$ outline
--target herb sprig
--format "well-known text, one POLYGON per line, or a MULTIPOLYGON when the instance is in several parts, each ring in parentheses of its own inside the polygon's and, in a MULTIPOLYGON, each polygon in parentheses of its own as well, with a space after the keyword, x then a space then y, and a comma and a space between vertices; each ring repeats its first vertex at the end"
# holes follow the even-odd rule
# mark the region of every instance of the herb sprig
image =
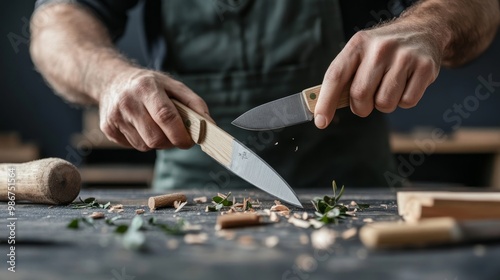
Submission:
POLYGON ((108 202, 105 204, 100 204, 97 200, 96 198, 92 197, 87 198, 84 200, 83 201, 81 197, 79 197, 80 202, 76 202, 69 204, 71 205, 73 209, 80 209, 97 208, 106 209, 110 207, 111 203, 109 202, 108 202))

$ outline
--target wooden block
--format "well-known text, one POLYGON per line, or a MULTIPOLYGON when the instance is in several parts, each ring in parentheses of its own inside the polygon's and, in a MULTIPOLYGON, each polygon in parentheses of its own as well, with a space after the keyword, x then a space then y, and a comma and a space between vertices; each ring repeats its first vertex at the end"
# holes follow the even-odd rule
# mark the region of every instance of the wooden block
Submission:
POLYGON ((424 218, 441 217, 452 217, 458 220, 479 219, 500 219, 500 192, 397 192, 398 213, 407 221, 417 221, 424 218))

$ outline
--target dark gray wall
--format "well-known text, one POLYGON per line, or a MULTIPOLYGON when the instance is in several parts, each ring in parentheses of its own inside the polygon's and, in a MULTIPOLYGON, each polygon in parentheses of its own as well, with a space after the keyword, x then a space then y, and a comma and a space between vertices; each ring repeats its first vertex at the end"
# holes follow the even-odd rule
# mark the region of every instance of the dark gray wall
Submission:
MULTIPOLYGON (((18 130, 25 140, 37 142, 42 149, 43 156, 54 156, 65 157, 70 134, 81 130, 81 111, 67 104, 49 90, 39 74, 34 71, 28 52, 28 31, 26 23, 31 14, 34 1, 0 1, 0 75, 0 88, 2 92, 2 100, 0 104, 0 131, 18 130), (18 40, 17 44, 12 44, 11 40, 18 40)), ((389 116, 393 128, 399 130, 408 130, 415 126, 436 126, 450 130, 455 121, 447 122, 443 117, 444 113, 456 104, 461 104, 466 100, 472 101, 476 87, 480 84, 478 80, 479 75, 487 79, 490 74, 494 81, 500 81, 500 35, 486 53, 472 63, 460 69, 450 70, 442 70, 438 80, 431 86, 418 106, 409 110, 398 110, 389 116)), ((500 87, 486 100, 478 102, 478 108, 467 118, 462 117, 463 122, 462 126, 491 126, 500 127, 500 87)), ((131 20, 125 37, 118 44, 126 54, 144 64, 144 57, 139 47, 137 34, 140 28, 139 12, 137 9, 131 12, 131 20)), ((457 117, 454 113, 448 117, 457 117)))

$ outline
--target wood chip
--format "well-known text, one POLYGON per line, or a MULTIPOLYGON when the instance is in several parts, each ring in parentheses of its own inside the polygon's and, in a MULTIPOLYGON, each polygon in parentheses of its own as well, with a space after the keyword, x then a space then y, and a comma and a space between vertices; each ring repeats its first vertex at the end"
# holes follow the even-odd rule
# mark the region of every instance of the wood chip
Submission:
POLYGON ((243 235, 238 238, 237 241, 240 245, 249 246, 255 245, 254 244, 254 240, 253 236, 249 235, 243 235))
POLYGON ((198 234, 186 234, 184 237, 184 242, 187 244, 205 244, 208 239, 208 234, 206 233, 200 233, 198 234))
POLYGON ((241 227, 252 226, 261 224, 261 217, 255 214, 251 213, 244 213, 242 214, 239 213, 235 214, 230 214, 222 216, 218 216, 216 224, 216 230, 241 227))
POLYGON ((118 205, 113 205, 108 209, 108 213, 119 213, 124 211, 123 206, 122 204, 116 204, 118 205))
POLYGON ((312 225, 307 221, 305 221, 301 219, 298 219, 294 217, 290 217, 287 221, 297 227, 304 228, 308 228, 312 225))
POLYGON ((135 212, 137 215, 140 215, 145 213, 145 210, 143 209, 136 209, 135 212))
POLYGON ((363 222, 368 223, 372 223, 373 221, 373 219, 371 218, 366 218, 362 220, 363 222))
POLYGON ((178 248, 179 246, 179 241, 175 239, 168 239, 166 243, 166 247, 171 250, 174 250, 178 248))
POLYGON ((193 198, 193 201, 196 203, 206 203, 208 199, 207 198, 206 196, 201 196, 203 197, 197 197, 193 198))
POLYGON ((299 236, 299 240, 300 244, 305 245, 309 244, 309 239, 308 235, 304 234, 302 234, 299 236))
POLYGON ((264 239, 264 245, 269 248, 272 248, 278 245, 279 241, 279 237, 277 236, 270 236, 264 239))
POLYGON ((187 201, 182 202, 180 201, 175 201, 174 203, 175 213, 179 212, 187 203, 187 201))
POLYGON ((355 228, 351 228, 347 230, 343 232, 342 232, 341 236, 344 240, 349 239, 355 237, 357 233, 357 229, 355 228))
POLYGON ((386 209, 388 209, 388 205, 386 204, 380 204, 380 206, 386 209))
POLYGON ((93 219, 101 219, 105 217, 105 214, 102 212, 93 212, 89 217, 93 219))
POLYGON ((301 219, 302 218, 300 214, 299 213, 295 213, 294 212, 293 217, 297 219, 301 219))
POLYGON ((158 196, 150 197, 148 200, 148 205, 150 209, 150 211, 154 211, 156 209, 164 207, 173 207, 175 201, 179 201, 183 202, 187 201, 185 194, 181 193, 174 193, 170 194, 167 194, 158 196))
POLYGON ((282 205, 280 201, 276 200, 275 201, 275 205, 273 205, 270 209, 270 211, 274 211, 283 216, 288 216, 290 213, 290 211, 288 207, 284 205, 282 205))
POLYGON ((304 220, 308 220, 309 216, 307 212, 304 212, 302 215, 302 219, 304 220))
POLYGON ((272 222, 279 222, 279 216, 275 213, 277 212, 270 212, 270 216, 269 220, 272 222))
POLYGON ((324 250, 328 249, 329 247, 335 243, 335 233, 334 231, 327 228, 322 228, 322 229, 315 231, 311 234, 311 242, 313 247, 317 249, 324 250))
POLYGON ((308 220, 311 225, 312 226, 314 227, 312 228, 318 229, 324 226, 325 224, 322 222, 315 219, 310 219, 308 220))

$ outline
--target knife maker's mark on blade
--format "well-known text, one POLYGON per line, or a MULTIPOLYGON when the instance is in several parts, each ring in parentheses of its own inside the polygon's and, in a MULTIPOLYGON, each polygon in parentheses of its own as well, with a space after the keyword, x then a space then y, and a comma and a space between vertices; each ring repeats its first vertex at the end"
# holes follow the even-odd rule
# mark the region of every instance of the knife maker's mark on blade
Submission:
POLYGON ((296 206, 302 207, 302 206, 294 191, 278 173, 256 154, 245 146, 236 140, 233 140, 233 159, 229 168, 233 172, 248 182, 268 193, 280 199, 296 206), (246 160, 239 160, 243 154, 246 160))
POLYGON ((233 121, 232 124, 241 128, 249 130, 263 130, 278 129, 293 125, 313 120, 313 114, 308 109, 305 101, 301 93, 297 93, 292 95, 263 104, 246 112, 233 121))

